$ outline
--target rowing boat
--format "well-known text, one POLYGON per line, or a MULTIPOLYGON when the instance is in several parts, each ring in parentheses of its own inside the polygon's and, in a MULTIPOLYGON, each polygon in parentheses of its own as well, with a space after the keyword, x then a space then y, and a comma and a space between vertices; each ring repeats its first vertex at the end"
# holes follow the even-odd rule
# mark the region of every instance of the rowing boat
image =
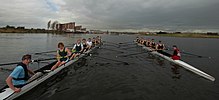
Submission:
POLYGON ((203 77, 209 80, 214 81, 215 81, 215 78, 212 76, 200 70, 185 62, 181 60, 174 60, 171 58, 158 52, 153 50, 150 48, 136 42, 135 43, 139 46, 140 46, 144 49, 148 51, 152 51, 150 53, 154 55, 157 55, 171 62, 181 66, 186 69, 190 71, 203 77))
POLYGON ((102 44, 100 44, 96 46, 86 52, 82 54, 78 57, 73 60, 71 60, 65 64, 57 68, 53 71, 44 73, 43 71, 51 69, 51 67, 55 64, 56 64, 57 61, 52 62, 52 63, 41 68, 35 71, 36 74, 29 79, 27 84, 23 87, 21 88, 21 92, 17 93, 16 93, 11 89, 7 86, 6 86, 0 90, 0 100, 11 100, 16 98, 31 90, 32 89, 43 82, 49 78, 53 76, 59 72, 63 69, 67 67, 77 61, 81 58, 85 56, 85 55, 89 53, 93 50, 99 47, 102 44))

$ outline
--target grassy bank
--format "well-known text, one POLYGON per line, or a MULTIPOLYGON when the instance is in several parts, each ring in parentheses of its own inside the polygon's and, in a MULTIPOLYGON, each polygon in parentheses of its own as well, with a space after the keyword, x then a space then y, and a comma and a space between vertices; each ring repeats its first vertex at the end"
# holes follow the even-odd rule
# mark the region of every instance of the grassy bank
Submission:
POLYGON ((159 36, 172 37, 180 37, 193 38, 219 38, 219 35, 211 35, 200 33, 173 33, 175 34, 171 33, 167 33, 169 34, 149 34, 149 36, 159 36))
POLYGON ((38 29, 23 29, 9 28, 0 28, 0 33, 58 33, 59 34, 64 33, 64 32, 53 30, 38 29))

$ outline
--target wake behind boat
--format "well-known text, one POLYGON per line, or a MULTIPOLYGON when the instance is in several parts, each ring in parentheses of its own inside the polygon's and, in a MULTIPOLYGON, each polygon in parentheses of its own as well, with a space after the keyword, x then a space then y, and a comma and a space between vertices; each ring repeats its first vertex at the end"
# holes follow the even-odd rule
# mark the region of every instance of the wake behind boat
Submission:
POLYGON ((152 51, 150 53, 154 55, 157 55, 171 62, 181 66, 186 69, 205 78, 212 81, 215 81, 215 78, 212 76, 200 70, 185 62, 179 59, 180 60, 174 60, 170 57, 166 55, 160 53, 155 50, 151 49, 151 48, 141 44, 137 42, 135 41, 137 40, 133 41, 139 46, 140 46, 144 49, 148 51, 152 51))
POLYGON ((27 84, 21 88, 21 92, 17 93, 15 93, 12 89, 7 86, 6 86, 0 90, 0 100, 11 100, 16 98, 24 94, 32 89, 43 82, 49 78, 53 76, 59 72, 63 69, 67 67, 77 61, 81 58, 95 49, 101 46, 101 42, 100 44, 98 44, 89 50, 82 54, 77 58, 73 59, 75 60, 70 60, 70 61, 63 65, 62 65, 54 70, 49 72, 44 72, 45 70, 49 70, 55 65, 57 61, 52 62, 52 63, 41 68, 35 71, 36 74, 29 79, 27 84))

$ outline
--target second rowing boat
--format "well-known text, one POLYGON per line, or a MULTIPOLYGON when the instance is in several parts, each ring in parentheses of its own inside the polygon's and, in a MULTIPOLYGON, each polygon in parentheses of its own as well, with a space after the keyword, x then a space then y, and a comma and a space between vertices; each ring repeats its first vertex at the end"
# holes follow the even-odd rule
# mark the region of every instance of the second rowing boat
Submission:
POLYGON ((203 77, 209 80, 214 81, 215 81, 215 78, 212 76, 200 70, 185 62, 181 60, 174 60, 171 58, 156 51, 154 51, 150 48, 138 43, 134 41, 137 45, 143 47, 143 49, 147 50, 148 51, 152 51, 149 53, 156 55, 157 55, 171 62, 181 66, 186 69, 190 71, 203 77))

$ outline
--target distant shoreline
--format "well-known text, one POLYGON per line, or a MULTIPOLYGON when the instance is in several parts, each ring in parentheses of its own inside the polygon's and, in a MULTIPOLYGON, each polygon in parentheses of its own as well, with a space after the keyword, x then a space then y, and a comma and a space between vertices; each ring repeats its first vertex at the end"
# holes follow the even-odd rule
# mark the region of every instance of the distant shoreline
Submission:
POLYGON ((3 33, 11 33, 9 34, 18 33, 55 33, 60 34, 64 33, 64 32, 53 30, 38 29, 32 29, 34 28, 30 29, 24 29, 10 28, 0 28, 0 34, 3 33))
POLYGON ((191 38, 215 38, 219 39, 219 35, 212 35, 201 33, 169 33, 165 34, 145 34, 148 36, 156 36, 171 37, 176 37, 191 38))

